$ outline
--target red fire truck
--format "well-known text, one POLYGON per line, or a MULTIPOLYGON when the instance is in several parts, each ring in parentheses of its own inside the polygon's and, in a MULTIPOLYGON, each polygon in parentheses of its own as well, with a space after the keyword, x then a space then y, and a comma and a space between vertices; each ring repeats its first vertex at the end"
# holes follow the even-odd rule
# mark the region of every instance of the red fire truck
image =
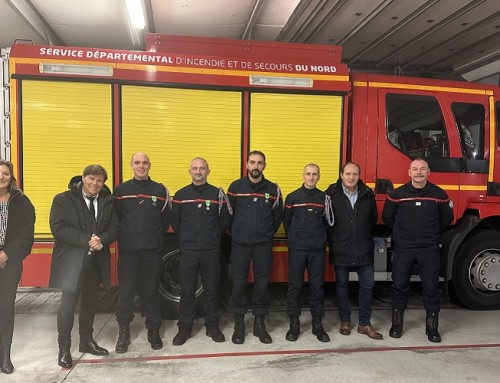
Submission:
MULTIPOLYGON (((451 285, 462 304, 474 309, 500 309, 500 137, 499 133, 500 87, 468 83, 371 74, 351 73, 341 59, 342 47, 173 36, 149 34, 145 52, 73 47, 17 45, 2 51, 3 107, 1 156, 14 162, 20 185, 33 202, 37 210, 36 239, 32 254, 26 260, 21 286, 43 286, 47 285, 52 245, 48 216, 53 195, 67 188, 68 181, 90 163, 101 163, 110 173, 110 188, 131 177, 129 162, 131 154, 140 150, 148 153, 152 161, 151 176, 174 192, 190 181, 187 171, 190 158, 204 156, 212 169, 209 182, 227 189, 231 181, 244 175, 247 152, 253 149, 263 150, 268 157, 267 177, 279 183, 284 195, 301 185, 301 170, 306 163, 319 163, 322 174, 320 189, 337 180, 341 163, 351 160, 361 164, 361 178, 374 189, 380 210, 388 193, 409 180, 408 167, 412 158, 423 157, 430 163, 432 181, 445 189, 452 199, 456 221, 443 236, 441 275, 444 287, 451 285)), ((166 304, 178 302, 178 252, 174 235, 168 235, 166 245, 160 291, 166 304)), ((390 232, 379 222, 375 252, 376 281, 389 281, 391 262, 390 232)), ((287 282, 287 251, 285 233, 281 229, 275 238, 272 281, 287 282)), ((327 280, 334 280, 332 268, 327 267, 327 280)), ((118 257, 114 248, 113 261, 118 257)))

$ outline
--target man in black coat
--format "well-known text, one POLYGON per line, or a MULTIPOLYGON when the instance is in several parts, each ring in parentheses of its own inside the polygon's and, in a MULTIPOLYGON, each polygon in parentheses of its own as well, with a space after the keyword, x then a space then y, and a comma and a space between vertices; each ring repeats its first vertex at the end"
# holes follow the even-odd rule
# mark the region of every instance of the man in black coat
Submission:
POLYGON ((322 191, 315 187, 320 179, 320 167, 315 164, 309 164, 304 167, 303 176, 304 184, 286 197, 283 223, 288 238, 287 242, 288 248, 288 272, 287 313, 290 318, 290 328, 286 335, 286 339, 290 341, 296 341, 300 333, 300 320, 301 308, 299 302, 299 296, 304 280, 304 274, 307 269, 309 284, 309 304, 312 317, 312 332, 320 342, 329 342, 330 338, 322 326, 322 319, 324 315, 324 283, 327 231, 327 227, 333 225, 333 215, 330 198, 322 191))
POLYGON ((441 234, 453 220, 453 204, 445 191, 427 180, 430 170, 427 162, 420 157, 411 162, 409 170, 411 181, 394 190, 388 197, 385 203, 382 218, 385 224, 392 229, 394 250, 393 257, 391 296, 392 310, 392 324, 389 335, 394 338, 401 338, 403 331, 403 321, 404 311, 407 305, 410 288, 410 281, 413 270, 417 266, 422 283, 423 302, 426 313, 426 334, 431 342, 441 342, 441 336, 438 331, 439 319, 439 313, 441 305, 441 292, 439 288, 440 254, 440 242, 441 234))
POLYGON ((377 221, 377 209, 373 191, 360 180, 360 165, 348 161, 341 169, 341 176, 337 183, 330 185, 326 192, 331 198, 335 221, 334 225, 328 232, 330 256, 330 263, 334 264, 336 283, 336 300, 341 321, 339 332, 343 335, 351 335, 351 314, 349 300, 349 272, 356 272, 359 280, 359 314, 357 332, 373 339, 383 339, 382 335, 371 326, 371 306, 374 283, 374 253, 373 230, 377 221))
POLYGON ((230 212, 226 195, 221 189, 207 183, 207 178, 210 172, 208 164, 205 159, 197 157, 191 161, 189 171, 193 182, 175 193, 172 203, 172 226, 179 237, 180 253, 179 265, 181 278, 181 296, 179 309, 178 332, 173 339, 173 345, 179 346, 183 344, 191 337, 196 301, 195 295, 200 274, 204 288, 203 307, 205 319, 206 335, 212 338, 213 342, 225 342, 225 335, 219 330, 218 303, 218 286, 220 274, 220 246, 222 234, 230 227, 230 212))
POLYGON ((101 165, 88 165, 83 172, 82 181, 69 190, 55 196, 51 207, 49 223, 55 240, 51 263, 51 270, 49 286, 62 290, 62 296, 57 318, 59 352, 58 363, 63 369, 72 367, 71 346, 71 332, 73 325, 75 308, 81 294, 81 307, 79 316, 80 352, 86 352, 96 355, 108 355, 108 351, 98 345, 93 338, 93 324, 97 306, 98 288, 101 282, 109 291, 110 287, 110 258, 109 245, 117 239, 119 232, 119 224, 114 205, 116 200, 104 186, 107 176, 106 170, 101 165))

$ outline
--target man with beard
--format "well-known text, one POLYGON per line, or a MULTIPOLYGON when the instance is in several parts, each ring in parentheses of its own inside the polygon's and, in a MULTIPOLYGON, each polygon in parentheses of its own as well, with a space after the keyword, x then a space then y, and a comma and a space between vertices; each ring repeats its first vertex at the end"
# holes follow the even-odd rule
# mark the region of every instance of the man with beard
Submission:
POLYGON ((252 312, 255 317, 253 333, 263 343, 272 343, 272 339, 265 327, 265 317, 268 312, 268 300, 267 293, 269 276, 272 265, 272 248, 274 234, 283 220, 283 203, 281 193, 278 185, 266 179, 263 174, 266 164, 266 159, 264 153, 260 151, 253 151, 248 154, 246 169, 249 176, 233 181, 228 190, 228 196, 233 212, 233 220, 231 228, 232 241, 231 256, 231 265, 233 289, 229 304, 231 312, 235 315, 235 324, 232 339, 233 343, 238 344, 244 343, 245 337, 245 316, 247 309, 246 290, 250 261, 253 265, 254 285, 252 299, 253 307, 252 312))
POLYGON ((438 316, 441 304, 441 293, 438 287, 440 263, 440 235, 453 220, 453 204, 445 191, 427 180, 430 170, 427 162, 420 157, 410 163, 409 175, 412 180, 393 191, 388 197, 385 203, 382 218, 384 222, 393 232, 393 242, 394 246, 392 276, 393 283, 391 287, 392 323, 389 334, 392 338, 401 338, 403 331, 403 314, 408 302, 408 297, 410 289, 410 280, 414 266, 418 269, 422 283, 423 301, 426 312, 426 334, 430 342, 441 342, 441 337, 438 331, 438 316))

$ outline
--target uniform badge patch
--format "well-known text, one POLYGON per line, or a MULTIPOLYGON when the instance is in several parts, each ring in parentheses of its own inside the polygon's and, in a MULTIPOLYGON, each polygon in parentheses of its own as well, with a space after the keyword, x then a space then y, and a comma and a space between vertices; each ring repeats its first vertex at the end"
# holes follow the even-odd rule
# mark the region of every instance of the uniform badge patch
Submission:
POLYGON ((448 207, 453 208, 453 202, 450 198, 449 205, 450 206, 448 207))
POLYGON ((157 198, 156 196, 152 196, 153 207, 154 206, 156 206, 157 198))

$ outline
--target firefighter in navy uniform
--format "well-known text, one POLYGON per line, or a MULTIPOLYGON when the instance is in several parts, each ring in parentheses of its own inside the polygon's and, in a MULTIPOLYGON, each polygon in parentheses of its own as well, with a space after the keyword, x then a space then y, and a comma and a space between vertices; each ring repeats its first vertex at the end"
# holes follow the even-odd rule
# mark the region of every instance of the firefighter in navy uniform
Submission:
POLYGON ((268 312, 269 306, 267 293, 269 276, 272 268, 272 249, 274 233, 278 230, 283 218, 283 203, 281 193, 278 185, 266 179, 263 174, 266 165, 264 152, 256 151, 251 151, 247 159, 247 168, 248 176, 234 181, 228 189, 228 197, 233 210, 233 221, 231 227, 232 240, 231 245, 231 266, 233 289, 229 304, 230 310, 235 316, 235 325, 232 340, 234 344, 243 344, 245 339, 245 321, 244 317, 247 311, 247 302, 246 295, 247 279, 251 261, 253 262, 254 285, 252 300, 253 306, 252 311, 255 317, 253 333, 263 343, 272 343, 272 339, 265 326, 265 317, 268 312))
POLYGON ((220 247, 222 234, 229 228, 231 217, 229 205, 225 194, 223 190, 207 183, 207 177, 210 172, 209 165, 205 159, 197 157, 191 161, 189 172, 193 182, 175 193, 172 203, 172 225, 175 232, 179 235, 180 253, 181 296, 179 309, 178 332, 173 339, 173 345, 182 345, 190 338, 195 314, 195 294, 197 287, 199 273, 204 288, 203 309, 205 318, 206 334, 216 342, 225 342, 225 335, 219 330, 218 303, 218 286, 220 274, 220 247))
POLYGON ((152 180, 149 176, 151 165, 149 158, 145 153, 139 152, 133 155, 131 159, 131 167, 134 174, 133 178, 117 186, 114 191, 117 202, 117 212, 120 220, 121 228, 118 244, 119 254, 118 269, 119 302, 116 317, 119 327, 119 332, 115 349, 116 353, 126 353, 130 344, 130 323, 134 317, 133 311, 135 293, 138 292, 141 298, 147 333, 147 338, 153 350, 161 349, 163 345, 159 332, 162 322, 160 306, 159 283, 161 259, 161 249, 164 237, 168 229, 170 216, 170 202, 169 193, 165 186, 152 180))
POLYGON ((407 305, 410 286, 410 279, 415 265, 418 270, 422 281, 423 301, 426 312, 426 334, 430 342, 441 342, 441 337, 438 330, 441 301, 441 292, 438 287, 440 262, 440 235, 453 220, 452 203, 446 192, 436 185, 427 180, 430 173, 429 165, 425 160, 418 158, 411 162, 409 172, 412 181, 400 187, 390 194, 385 202, 382 219, 387 226, 392 229, 394 250, 393 259, 391 296, 392 310, 392 325, 389 333, 390 337, 398 338, 402 336, 404 311, 407 305))
POLYGON ((320 177, 320 167, 315 164, 309 164, 304 167, 303 176, 304 184, 286 197, 283 223, 288 239, 288 270, 289 282, 287 296, 287 313, 290 318, 290 328, 286 335, 287 341, 296 341, 300 334, 300 322, 299 317, 301 313, 299 298, 300 291, 304 282, 304 273, 307 269, 309 284, 309 303, 312 316, 312 332, 320 342, 329 342, 330 338, 322 326, 322 319, 324 315, 324 283, 326 248, 326 228, 333 224, 333 213, 330 198, 316 187, 320 177))

